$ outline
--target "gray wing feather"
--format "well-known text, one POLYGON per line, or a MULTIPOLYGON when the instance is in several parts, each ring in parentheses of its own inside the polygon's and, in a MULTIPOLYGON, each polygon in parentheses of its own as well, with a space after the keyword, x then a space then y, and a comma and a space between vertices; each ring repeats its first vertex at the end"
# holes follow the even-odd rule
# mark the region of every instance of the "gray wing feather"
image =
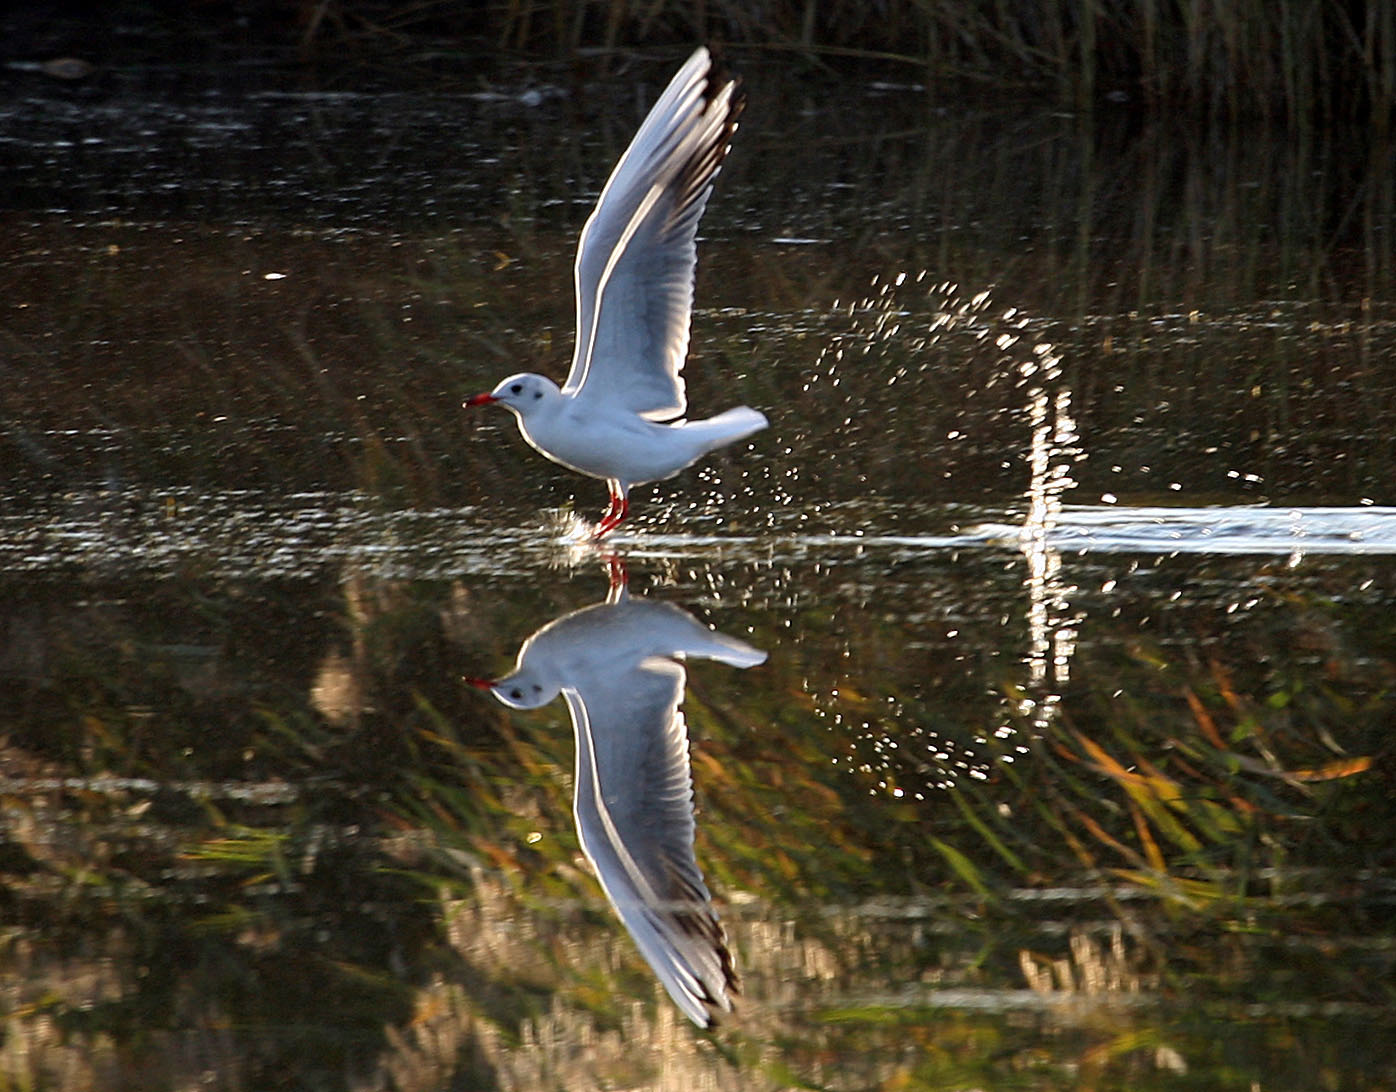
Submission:
POLYGON ((731 142, 742 105, 734 80, 713 89, 711 57, 700 47, 685 64, 656 103, 612 173, 582 233, 575 265, 577 317, 577 337, 572 366, 562 390, 580 399, 595 398, 656 420, 681 415, 687 403, 681 373, 687 351, 694 284, 697 227, 731 142))
POLYGON ((679 708, 685 680, 684 669, 672 660, 655 656, 598 689, 564 689, 577 738, 575 813, 583 850, 594 865, 605 892, 644 956, 679 1007, 698 1025, 708 1027, 716 1011, 732 1009, 729 993, 736 993, 737 979, 725 936, 695 858, 693 796, 686 726, 679 708))

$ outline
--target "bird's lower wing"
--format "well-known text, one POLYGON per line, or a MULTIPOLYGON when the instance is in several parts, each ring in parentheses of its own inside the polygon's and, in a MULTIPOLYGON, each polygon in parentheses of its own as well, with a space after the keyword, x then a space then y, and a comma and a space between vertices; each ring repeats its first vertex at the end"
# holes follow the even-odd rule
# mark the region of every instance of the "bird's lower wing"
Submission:
POLYGON ((603 692, 564 690, 576 733, 577 763, 574 807, 581 843, 608 897, 642 953, 676 1003, 697 1025, 708 1026, 716 1010, 729 1010, 737 981, 725 937, 695 858, 693 800, 686 725, 679 707, 685 679, 683 668, 669 659, 655 658, 609 682, 603 692))

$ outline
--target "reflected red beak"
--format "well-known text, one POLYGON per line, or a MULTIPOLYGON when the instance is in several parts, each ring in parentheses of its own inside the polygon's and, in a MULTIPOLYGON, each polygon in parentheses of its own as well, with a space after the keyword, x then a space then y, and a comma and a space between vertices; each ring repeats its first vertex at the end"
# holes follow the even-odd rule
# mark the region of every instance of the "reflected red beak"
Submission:
POLYGON ((472 677, 464 677, 464 681, 471 686, 482 689, 492 689, 495 681, 487 679, 472 677))
POLYGON ((463 404, 464 407, 472 407, 491 404, 500 400, 488 392, 469 397, 463 404))

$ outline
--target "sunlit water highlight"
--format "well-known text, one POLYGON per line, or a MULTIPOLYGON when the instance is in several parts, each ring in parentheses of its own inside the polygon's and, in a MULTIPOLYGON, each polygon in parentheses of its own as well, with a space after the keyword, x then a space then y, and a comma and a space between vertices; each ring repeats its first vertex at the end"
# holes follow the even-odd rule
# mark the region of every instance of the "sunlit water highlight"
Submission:
POLYGON ((635 525, 593 544, 587 522, 567 514, 546 514, 515 525, 484 521, 482 509, 384 510, 353 494, 276 497, 250 493, 133 493, 70 494, 0 518, 0 573, 46 573, 89 567, 115 574, 167 574, 189 568, 220 577, 306 577, 347 563, 390 577, 438 580, 469 574, 516 574, 527 568, 578 568, 613 552, 635 560, 720 558, 761 564, 820 556, 872 563, 879 556, 901 559, 943 552, 1026 552, 1043 596, 1059 601, 1061 560, 1074 554, 1216 554, 1220 556, 1383 556, 1396 553, 1396 508, 1136 507, 1063 506, 1046 522, 1034 522, 1033 508, 1026 512, 959 507, 921 508, 918 521, 945 527, 944 533, 888 533, 872 523, 865 529, 847 529, 847 511, 833 527, 819 515, 785 509, 759 535, 724 535, 721 526, 698 520, 699 529, 687 532, 682 518, 662 526, 635 525))
POLYGON ((945 533, 889 533, 872 522, 864 529, 848 529, 846 512, 833 527, 817 513, 800 513, 786 506, 760 535, 723 534, 720 526, 688 532, 682 519, 656 528, 639 523, 592 544, 589 522, 561 512, 513 525, 485 521, 481 509, 384 510, 356 495, 319 494, 284 497, 244 493, 133 492, 69 494, 0 518, 0 572, 39 572, 93 566, 118 572, 162 573, 193 565, 212 575, 257 577, 309 575, 348 561, 402 577, 439 578, 463 574, 514 573, 524 566, 573 567, 612 551, 638 559, 705 556, 719 550, 726 559, 766 562, 823 553, 864 557, 972 550, 1023 550, 1038 562, 1040 583, 1056 579, 1063 554, 1338 556, 1396 554, 1396 507, 1339 508, 1062 506, 1046 522, 1040 509, 1026 511, 924 506, 914 513, 919 522, 944 525, 945 533))
MULTIPOLYGON (((1396 507, 1265 507, 1255 506, 1195 507, 1064 506, 1058 516, 1051 534, 1053 545, 1061 551, 1106 553, 1255 555, 1384 555, 1396 553, 1396 507)), ((979 528, 993 536, 1015 533, 1013 527, 979 528)))
POLYGON ((5 112, 20 209, 70 210, 12 230, 8 430, 14 479, 0 499, 0 571, 9 590, 0 665, 12 701, 6 774, 12 894, 6 1069, 20 1085, 188 1084, 424 1087, 953 1087, 1206 1084, 1368 1087, 1390 1082, 1390 889, 1381 837, 1391 686, 1392 523, 1391 494, 1390 294, 1365 280, 1356 306, 1345 225, 1369 225, 1368 269, 1389 268, 1389 170, 1351 203, 1346 173, 1282 140, 1177 144, 1132 124, 1123 150, 1074 117, 1039 127, 971 109, 847 112, 860 98, 800 76, 787 95, 759 94, 766 63, 749 65, 755 110, 709 223, 691 380, 737 384, 773 421, 755 443, 646 491, 617 535, 588 541, 602 496, 559 473, 460 423, 453 407, 481 352, 535 356, 571 319, 563 298, 575 232, 603 178, 578 175, 588 141, 625 140, 637 99, 630 65, 613 99, 579 101, 616 131, 578 134, 572 88, 452 95, 434 98, 239 89, 176 103, 64 93, 5 112), (491 721, 456 677, 504 658, 536 626, 599 595, 611 553, 627 561, 635 593, 681 604, 772 649, 770 664, 734 679, 696 669, 691 702, 704 867, 716 875, 747 982, 739 1019, 716 1047, 647 995, 640 959, 573 874, 562 712, 491 721), (425 899, 383 885, 404 871, 437 876, 454 959, 431 958, 430 983, 371 1007, 354 984, 396 979, 425 899), (375 1051, 380 1020, 389 1034, 371 1076, 318 1056, 301 1032, 375 1051), (1171 843, 1178 826, 1125 815, 1153 785, 1201 848, 1171 843), (992 897, 963 888, 928 845, 944 841, 988 877, 992 897), (1092 824, 1164 858, 1129 875, 1092 824), (1032 857, 1004 870, 956 808, 1032 857), (1061 833, 1096 852, 1102 871, 1082 878, 1061 833), (310 1007, 274 975, 316 986, 310 1007), (325 983, 302 960, 348 971, 325 983), (272 868, 240 844, 276 846, 272 868))

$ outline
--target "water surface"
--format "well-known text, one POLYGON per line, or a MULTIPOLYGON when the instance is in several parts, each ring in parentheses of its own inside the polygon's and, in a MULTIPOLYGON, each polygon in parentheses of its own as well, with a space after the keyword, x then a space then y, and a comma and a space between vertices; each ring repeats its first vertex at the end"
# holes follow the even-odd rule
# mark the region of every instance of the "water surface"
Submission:
POLYGON ((821 83, 751 59, 749 112, 705 223, 689 382, 695 410, 756 405, 773 426, 688 476, 636 492, 633 521, 600 552, 577 532, 602 511, 604 490, 534 458, 505 417, 465 415, 460 400, 520 366, 562 373, 570 346, 570 250, 583 217, 667 64, 606 84, 325 93, 262 71, 180 78, 121 72, 75 89, 26 84, 0 116, 0 153, 13 184, 1 214, 0 658, 6 921, 4 1074, 20 1085, 342 1088, 1376 1087, 1393 1082, 1392 692, 1396 682, 1396 298, 1391 281, 1392 180, 1381 149, 1351 135, 1200 132, 1123 115, 1067 117, 948 99, 886 81, 821 83), (712 1033, 695 1030, 665 993, 593 879, 573 822, 574 730, 563 703, 510 711, 464 679, 505 674, 530 634, 606 599, 622 569, 634 599, 673 606, 767 656, 746 669, 692 659, 682 708, 697 802, 695 855, 742 980, 734 1014, 712 1033))

